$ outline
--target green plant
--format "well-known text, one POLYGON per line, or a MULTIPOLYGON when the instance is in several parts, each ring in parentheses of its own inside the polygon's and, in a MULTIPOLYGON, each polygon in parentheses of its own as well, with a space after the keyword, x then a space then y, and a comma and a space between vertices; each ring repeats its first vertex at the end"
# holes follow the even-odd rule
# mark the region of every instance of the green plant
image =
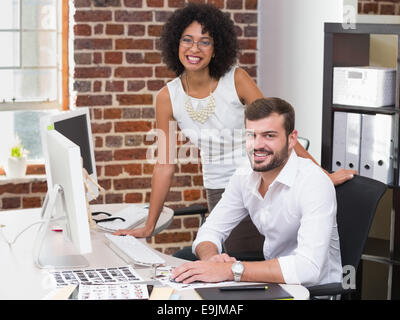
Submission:
POLYGON ((21 142, 17 136, 16 140, 16 144, 11 148, 11 157, 18 158, 20 158, 26 155, 28 152, 23 146, 21 142))

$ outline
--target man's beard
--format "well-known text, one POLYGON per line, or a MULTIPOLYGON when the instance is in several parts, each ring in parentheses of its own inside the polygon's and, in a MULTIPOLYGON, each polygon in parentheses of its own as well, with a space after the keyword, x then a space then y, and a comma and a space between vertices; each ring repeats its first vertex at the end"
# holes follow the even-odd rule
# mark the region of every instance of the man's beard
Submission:
POLYGON ((252 150, 252 154, 248 153, 253 170, 257 172, 264 172, 272 170, 281 166, 285 163, 288 158, 288 142, 287 142, 285 147, 278 153, 274 153, 265 149, 256 149, 252 150), (253 156, 254 152, 261 152, 266 153, 274 155, 273 156, 269 163, 263 166, 257 166, 257 164, 254 160, 253 156))

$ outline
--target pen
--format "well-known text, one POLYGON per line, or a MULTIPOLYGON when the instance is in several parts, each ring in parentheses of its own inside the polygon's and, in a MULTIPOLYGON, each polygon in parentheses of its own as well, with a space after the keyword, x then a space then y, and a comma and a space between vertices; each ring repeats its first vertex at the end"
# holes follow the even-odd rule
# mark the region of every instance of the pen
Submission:
POLYGON ((240 286, 232 286, 220 287, 219 290, 222 291, 230 291, 249 290, 268 290, 268 286, 264 284, 260 285, 256 285, 240 286))

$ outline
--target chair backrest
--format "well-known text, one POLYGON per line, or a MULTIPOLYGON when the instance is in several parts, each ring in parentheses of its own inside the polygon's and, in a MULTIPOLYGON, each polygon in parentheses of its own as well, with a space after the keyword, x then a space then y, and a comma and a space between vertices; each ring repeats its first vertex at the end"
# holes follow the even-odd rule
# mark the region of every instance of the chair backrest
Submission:
POLYGON ((310 140, 306 138, 302 137, 298 137, 298 142, 303 146, 305 150, 309 150, 308 149, 310 145, 310 140))
POLYGON ((357 175, 354 178, 336 187, 337 207, 337 217, 338 231, 340 239, 342 266, 350 265, 357 269, 368 235, 374 216, 377 207, 380 200, 387 188, 385 184, 379 181, 357 175))

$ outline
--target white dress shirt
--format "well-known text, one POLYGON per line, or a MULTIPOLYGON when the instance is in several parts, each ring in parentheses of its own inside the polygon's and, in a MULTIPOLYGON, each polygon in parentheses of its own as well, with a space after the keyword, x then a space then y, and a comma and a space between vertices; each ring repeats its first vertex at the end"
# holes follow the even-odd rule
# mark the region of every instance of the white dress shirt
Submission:
POLYGON ((286 164, 272 183, 263 198, 258 191, 261 180, 261 174, 253 171, 249 162, 238 169, 231 179, 221 199, 199 230, 192 247, 194 254, 197 245, 203 241, 212 241, 221 253, 221 245, 236 225, 248 214, 261 234, 265 236, 263 251, 266 260, 278 258, 285 283, 292 284, 314 285, 335 282, 342 282, 342 271, 339 240, 336 219, 336 194, 333 184, 327 175, 315 164, 311 160, 298 157, 293 150, 286 164))

